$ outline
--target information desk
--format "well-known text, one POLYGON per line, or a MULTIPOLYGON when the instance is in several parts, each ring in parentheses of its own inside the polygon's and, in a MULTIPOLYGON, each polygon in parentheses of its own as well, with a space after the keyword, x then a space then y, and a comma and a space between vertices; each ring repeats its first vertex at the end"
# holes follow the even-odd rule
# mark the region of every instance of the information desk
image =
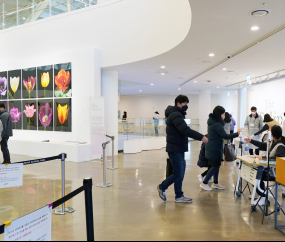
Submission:
MULTIPOLYGON (((240 198, 240 190, 239 190, 241 179, 245 180, 245 181, 254 186, 253 193, 252 192, 251 204, 253 208, 254 206, 254 202, 257 188, 260 184, 261 179, 258 179, 257 176, 259 172, 263 173, 264 167, 265 167, 269 166, 267 164, 261 163, 258 160, 255 164, 254 162, 255 160, 254 156, 238 156, 237 159, 241 161, 239 165, 239 175, 237 183, 235 190, 236 195, 240 198)), ((276 167, 276 165, 274 165, 270 164, 270 167, 276 167)), ((260 176, 258 177, 263 177, 261 176, 260 176)))

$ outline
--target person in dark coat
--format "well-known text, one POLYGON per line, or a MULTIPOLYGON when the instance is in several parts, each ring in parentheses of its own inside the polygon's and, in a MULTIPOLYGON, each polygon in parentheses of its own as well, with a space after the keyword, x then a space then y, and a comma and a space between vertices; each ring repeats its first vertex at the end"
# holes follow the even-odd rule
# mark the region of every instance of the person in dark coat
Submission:
POLYGON ((218 181, 220 168, 223 157, 223 147, 224 139, 228 140, 229 139, 238 137, 242 129, 239 129, 237 133, 227 134, 224 129, 225 121, 224 123, 225 115, 225 110, 222 106, 217 106, 209 116, 208 123, 208 137, 209 141, 206 145, 205 151, 205 155, 208 160, 209 165, 212 166, 200 187, 207 191, 211 191, 214 189, 224 190, 225 188, 219 185, 218 181), (211 189, 207 183, 213 175, 214 177, 214 183, 211 189))
POLYGON ((184 153, 188 151, 188 137, 208 143, 208 139, 203 135, 189 128, 184 119, 188 108, 189 99, 183 95, 179 95, 175 100, 175 107, 168 107, 165 112, 165 116, 167 117, 166 125, 167 125, 166 131, 167 135, 167 142, 166 153, 167 151, 174 171, 172 175, 171 175, 159 185, 157 187, 160 198, 164 201, 166 201, 166 196, 165 192, 170 185, 174 184, 176 199, 175 197, 177 203, 191 203, 192 199, 185 197, 182 189, 182 185, 185 173, 186 166, 184 153))

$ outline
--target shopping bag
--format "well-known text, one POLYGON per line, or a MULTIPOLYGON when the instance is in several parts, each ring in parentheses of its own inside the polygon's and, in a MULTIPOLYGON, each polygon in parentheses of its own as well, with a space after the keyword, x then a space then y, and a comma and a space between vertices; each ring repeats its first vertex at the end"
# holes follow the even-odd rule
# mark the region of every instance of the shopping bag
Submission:
POLYGON ((232 162, 230 161, 235 161, 236 159, 235 145, 231 144, 227 144, 229 145, 225 145, 225 161, 232 162))

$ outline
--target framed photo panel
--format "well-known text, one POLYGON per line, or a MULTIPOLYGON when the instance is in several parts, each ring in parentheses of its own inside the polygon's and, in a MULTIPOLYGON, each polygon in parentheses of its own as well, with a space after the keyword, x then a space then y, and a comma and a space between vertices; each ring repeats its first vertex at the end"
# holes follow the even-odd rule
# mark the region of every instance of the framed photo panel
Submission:
POLYGON ((60 99, 55 99, 54 102, 54 106, 55 114, 54 118, 55 126, 55 131, 66 132, 72 132, 72 112, 71 114, 72 109, 72 105, 71 98, 62 98, 60 99))
POLYGON ((56 98, 63 97, 71 97, 72 95, 72 78, 71 67, 71 63, 66 63, 64 64, 58 64, 54 65, 54 94, 56 98))
POLYGON ((26 130, 37 130, 37 119, 38 115, 37 110, 37 100, 35 99, 33 100, 23 100, 23 129, 26 130))
POLYGON ((25 99, 33 99, 37 97, 36 87, 37 77, 36 78, 37 73, 36 68, 31 68, 27 69, 23 69, 22 72, 22 98, 25 99))
POLYGON ((21 87, 21 79, 22 81, 21 74, 21 70, 15 70, 11 71, 8 71, 8 93, 9 99, 21 99, 21 92, 22 94, 21 87))
POLYGON ((53 131, 53 122, 54 110, 53 99, 39 99, 38 102, 38 124, 38 130, 51 131, 53 131))
POLYGON ((51 98, 54 96, 53 91, 54 90, 53 83, 53 66, 51 65, 47 65, 49 66, 45 66, 39 67, 37 69, 37 78, 38 98, 51 98))
POLYGON ((22 118, 23 114, 22 109, 22 101, 16 100, 18 101, 8 101, 8 109, 12 119, 12 128, 15 129, 22 129, 22 118))
POLYGON ((0 72, 0 100, 7 100, 8 96, 8 81, 7 77, 8 73, 7 71, 3 72, 0 72))

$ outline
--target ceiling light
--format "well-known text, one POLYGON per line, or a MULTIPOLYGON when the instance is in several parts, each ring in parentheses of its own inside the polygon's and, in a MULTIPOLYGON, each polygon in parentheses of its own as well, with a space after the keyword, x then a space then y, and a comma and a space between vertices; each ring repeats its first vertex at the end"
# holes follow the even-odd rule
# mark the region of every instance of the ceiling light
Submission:
POLYGON ((139 90, 139 92, 142 92, 142 90, 139 90))
POLYGON ((194 83, 197 83, 197 81, 194 81, 194 83))
POLYGON ((161 75, 165 75, 165 73, 161 73, 161 75))
POLYGON ((181 88, 178 88, 178 90, 181 90, 181 88))
POLYGON ((153 86, 155 84, 150 84, 153 86))
POLYGON ((24 20, 27 18, 23 17, 23 21, 24 20))
POLYGON ((219 86, 216 87, 219 88, 219 86))
POLYGON ((161 69, 165 69, 165 66, 161 66, 161 69))
POLYGON ((271 11, 267 9, 259 9, 254 11, 250 14, 254 17, 262 17, 268 15, 271 11))
POLYGON ((270 79, 268 74, 267 77, 265 80, 268 81, 270 79))
POLYGON ((258 26, 254 26, 250 29, 254 31, 259 30, 259 27, 258 26))
POLYGON ((225 71, 228 69, 226 68, 221 69, 224 71, 225 71))
POLYGON ((238 92, 236 91, 235 91, 236 93, 238 92))
POLYGON ((278 72, 276 76, 275 77, 275 78, 279 78, 280 76, 280 72, 278 72))
POLYGON ((216 56, 212 53, 210 53, 209 56, 211 57, 216 56))

